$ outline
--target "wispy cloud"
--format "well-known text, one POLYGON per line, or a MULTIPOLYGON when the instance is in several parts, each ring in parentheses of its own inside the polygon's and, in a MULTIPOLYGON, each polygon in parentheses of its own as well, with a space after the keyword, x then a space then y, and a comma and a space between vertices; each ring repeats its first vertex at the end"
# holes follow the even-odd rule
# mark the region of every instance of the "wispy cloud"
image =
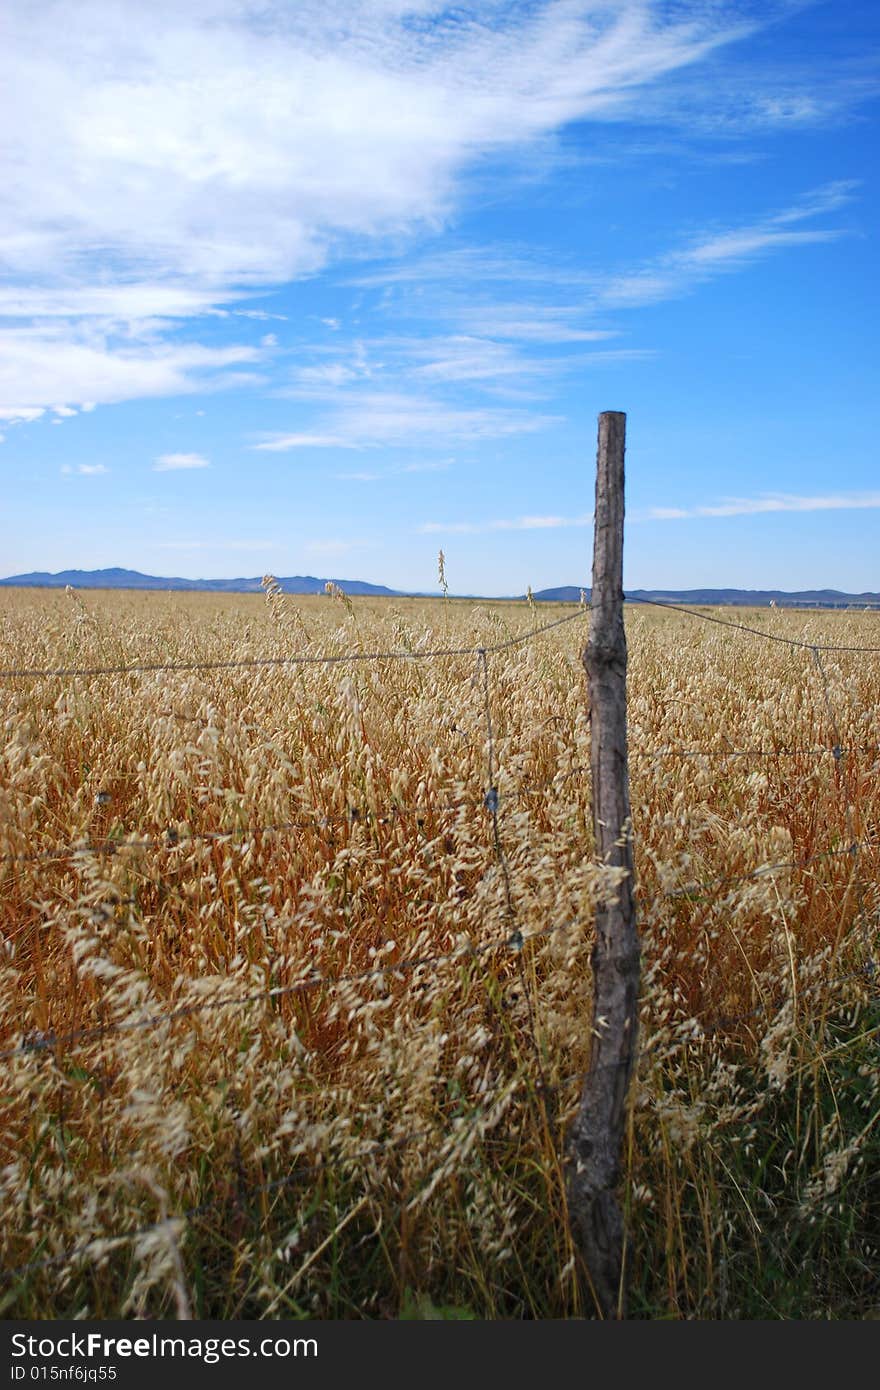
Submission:
POLYGON ((508 345, 480 337, 456 336, 439 342, 426 342, 411 345, 411 351, 417 359, 409 370, 414 378, 428 382, 452 382, 495 381, 512 377, 531 377, 544 374, 555 369, 551 362, 523 357, 508 345))
POLYGON ((17 412, 86 398, 98 404, 192 390, 197 385, 230 386, 243 378, 228 368, 255 359, 248 350, 182 344, 173 334, 180 321, 207 314, 264 320, 270 311, 241 302, 271 287, 317 272, 339 251, 442 226, 462 193, 462 176, 484 156, 522 149, 572 122, 638 111, 638 93, 737 41, 757 26, 751 4, 668 6, 661 0, 609 5, 602 0, 549 0, 508 6, 477 0, 454 19, 443 0, 269 0, 256 6, 239 0, 158 1, 120 11, 114 0, 91 0, 78 8, 76 24, 63 23, 59 1, 14 7, 4 26, 0 79, 10 114, 0 164, 6 211, 0 255, 9 277, 0 298, 0 315, 17 320, 0 345, 0 401, 17 412), (153 325, 152 345, 132 345, 128 331, 153 325))
MULTIPOLYGON (((445 446, 461 440, 493 439, 542 430, 558 422, 559 417, 536 410, 567 372, 595 370, 652 357, 651 349, 608 348, 543 355, 522 351, 518 344, 465 334, 415 334, 355 339, 354 343, 333 345, 334 360, 295 368, 292 385, 275 393, 321 408, 305 429, 275 434, 257 442, 254 448, 278 452, 307 447, 445 446)), ((320 358, 328 352, 326 345, 314 344, 307 350, 320 358)))
POLYGON ((184 470, 205 469, 211 466, 209 460, 201 454, 195 453, 167 453, 157 457, 153 466, 153 471, 162 472, 184 470))
POLYGON ((345 283, 362 288, 388 289, 397 286, 436 284, 460 285, 464 283, 535 285, 544 286, 550 284, 567 285, 589 283, 589 277, 583 270, 571 268, 562 260, 553 261, 532 247, 515 244, 507 248, 484 245, 453 246, 442 251, 412 256, 382 264, 379 268, 362 271, 346 278, 345 283))
POLYGON ((794 204, 743 226, 715 230, 693 238, 687 245, 659 256, 653 261, 632 271, 610 276, 595 286, 598 303, 606 309, 635 307, 676 297, 689 291, 697 284, 718 274, 742 268, 757 259, 785 249, 837 240, 846 233, 846 228, 830 228, 790 230, 792 224, 811 218, 836 212, 853 200, 858 184, 851 180, 839 180, 812 191, 794 204))
POLYGON ((46 413, 45 407, 38 407, 10 404, 0 406, 0 419, 12 424, 31 423, 43 417, 46 413))
POLYGON ((769 222, 781 225, 800 221, 816 216, 823 216, 837 211, 849 205, 861 186, 861 181, 854 179, 837 179, 810 191, 789 208, 770 216, 769 222))
POLYGON ((417 528, 420 533, 431 534, 477 534, 495 532, 542 530, 577 527, 586 527, 592 525, 592 516, 568 517, 549 515, 529 515, 513 519, 496 519, 474 522, 425 522, 417 528))
MULTIPOLYGON (((728 498, 716 503, 695 505, 687 507, 658 506, 631 513, 628 522, 664 521, 761 515, 768 513, 803 513, 844 510, 880 509, 880 492, 851 494, 841 493, 809 496, 775 493, 753 498, 728 498)), ((428 534, 472 535, 489 533, 590 527, 593 523, 592 513, 578 516, 536 515, 475 521, 425 522, 416 529, 421 533, 428 534)))
MULTIPOLYGON (((5 24, 0 77, 10 114, 0 164, 6 211, 0 249, 8 283, 0 293, 0 417, 27 423, 45 406, 109 403, 254 382, 253 366, 275 345, 220 347, 181 340, 181 325, 208 314, 242 323, 284 317, 249 302, 273 287, 320 271, 337 255, 412 244, 413 234, 443 230, 466 193, 466 175, 487 159, 535 150, 571 122, 656 119, 657 102, 682 73, 710 106, 711 88, 691 80, 703 65, 787 10, 787 0, 669 3, 665 0, 544 0, 506 5, 480 0, 453 14, 443 0, 203 0, 120 7, 115 0, 90 0, 77 7, 77 24, 64 23, 60 0, 14 7, 5 24)), ((835 230, 796 231, 772 224, 718 231, 658 267, 638 267, 597 281, 517 255, 461 250, 425 263, 382 268, 381 286, 417 286, 419 276, 459 283, 583 286, 580 304, 527 305, 458 302, 457 332, 481 339, 555 344, 595 342, 613 332, 584 314, 676 293, 695 278, 770 251, 831 238, 835 230)), ((526 364, 498 351, 493 362, 460 349, 420 364, 426 380, 457 383, 521 375, 526 364)), ((822 102, 804 83, 761 90, 765 125, 817 119, 822 102)), ((359 279, 364 288, 381 281, 370 271, 359 279)), ((323 326, 338 332, 340 319, 325 315, 323 326)))
POLYGON ((555 418, 523 410, 487 407, 473 408, 453 406, 430 397, 378 392, 358 394, 338 408, 325 422, 326 432, 271 435, 251 447, 261 451, 280 452, 309 447, 364 448, 383 445, 394 447, 443 447, 454 441, 468 441, 506 437, 538 431, 555 422, 555 418))
POLYGON ((473 338, 552 345, 594 342, 619 335, 620 329, 607 322, 610 313, 677 298, 715 276, 743 268, 774 253, 837 240, 848 233, 845 227, 800 228, 799 223, 837 214, 855 201, 860 182, 843 178, 809 191, 793 204, 733 226, 716 226, 690 236, 686 243, 663 250, 641 264, 590 271, 548 248, 513 246, 509 252, 483 247, 460 247, 439 253, 392 262, 357 279, 362 286, 397 286, 400 293, 385 300, 385 313, 401 318, 422 316, 428 306, 436 322, 445 320, 473 338), (548 302, 548 298, 566 298, 569 302, 548 302), (494 298, 495 286, 505 297, 494 298))
POLYGON ((358 444, 340 435, 300 432, 287 434, 276 434, 252 446, 256 450, 268 452, 286 452, 299 449, 312 448, 357 448, 358 444))
POLYGON ((289 316, 284 314, 258 309, 233 309, 229 311, 233 315, 261 321, 271 320, 288 321, 289 316))
POLYGON ((19 7, 5 25, 5 85, 18 118, 8 140, 14 220, 3 251, 23 269, 63 264, 100 246, 130 279, 132 265, 217 285, 276 282, 314 269, 324 258, 330 232, 373 234, 444 214, 456 175, 478 152, 532 140, 569 121, 635 106, 637 89, 696 62, 754 29, 745 7, 695 5, 681 14, 654 0, 620 6, 567 0, 524 6, 475 0, 465 21, 452 21, 442 0, 301 0, 296 6, 208 0, 183 8, 169 0, 127 10, 123 25, 114 6, 95 0, 72 25, 59 24, 55 5, 19 7))
MULTIPOLYGON (((334 343, 332 350, 335 359, 297 367, 293 373, 293 385, 280 393, 307 400, 339 402, 343 390, 372 388, 374 393, 410 391, 414 383, 419 391, 446 386, 472 386, 489 391, 556 374, 560 371, 560 363, 524 354, 514 345, 473 334, 419 334, 361 337, 350 343, 334 343)), ((303 351, 324 360, 328 353, 327 345, 317 344, 303 351)))
POLYGON ((773 493, 754 498, 729 498, 716 503, 684 507, 653 507, 642 513, 635 513, 631 520, 670 520, 748 516, 770 513, 805 513, 826 511, 880 509, 880 492, 850 494, 838 493, 810 496, 773 493))
POLYGON ((379 471, 352 471, 335 474, 336 480, 370 483, 396 479, 407 476, 446 471, 455 460, 449 459, 442 460, 422 460, 379 471))
POLYGON ((27 422, 35 420, 48 408, 58 413, 59 404, 108 404, 126 400, 210 390, 238 381, 255 379, 251 371, 241 371, 261 361, 262 351, 258 346, 240 345, 209 347, 194 343, 166 342, 149 326, 134 342, 130 334, 121 334, 115 324, 41 320, 37 325, 20 330, 0 329, 0 416, 27 422))
POLYGON ((76 465, 62 464, 60 472, 66 475, 95 476, 108 474, 110 470, 106 465, 98 463, 99 464, 80 464, 76 465))
POLYGON ((789 231, 779 231, 772 227, 758 227, 725 233, 693 247, 690 251, 677 258, 682 267, 698 270, 731 262, 740 263, 757 255, 785 247, 824 242, 836 239, 843 233, 839 230, 789 231))
POLYGON ((583 326, 582 320, 589 307, 585 302, 575 305, 553 305, 524 301, 519 303, 495 303, 482 306, 459 306, 456 313, 458 324, 474 333, 490 338, 551 345, 599 342, 619 336, 619 330, 606 328, 583 326))
POLYGON ((102 284, 87 283, 73 284, 47 281, 0 288, 0 319, 101 319, 119 324, 126 322, 188 318, 210 312, 216 314, 217 299, 236 299, 235 291, 230 288, 228 295, 213 288, 170 283, 122 281, 118 283, 102 284))

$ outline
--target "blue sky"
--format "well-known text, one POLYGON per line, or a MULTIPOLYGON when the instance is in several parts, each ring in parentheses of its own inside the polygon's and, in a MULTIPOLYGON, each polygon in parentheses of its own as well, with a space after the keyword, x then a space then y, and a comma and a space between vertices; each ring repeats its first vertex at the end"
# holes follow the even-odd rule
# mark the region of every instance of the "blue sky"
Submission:
POLYGON ((720 586, 880 590, 877 361, 877 113, 880 12, 874 0, 819 3, 706 0, 487 0, 450 9, 429 0, 150 0, 12 0, 0 68, 5 110, 0 225, 0 574, 115 565, 187 577, 306 573, 365 579, 422 592, 437 588, 437 551, 443 547, 451 591, 500 594, 589 580, 596 416, 604 408, 628 412, 626 584, 631 587, 720 586))

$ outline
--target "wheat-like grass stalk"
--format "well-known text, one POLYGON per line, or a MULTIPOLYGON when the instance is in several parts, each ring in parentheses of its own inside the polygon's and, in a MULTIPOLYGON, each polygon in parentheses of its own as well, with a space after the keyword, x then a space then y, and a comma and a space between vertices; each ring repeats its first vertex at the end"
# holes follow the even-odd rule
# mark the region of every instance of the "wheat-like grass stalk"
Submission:
MULTIPOLYGON (((0 1049, 39 1033, 59 1040, 3 1058, 2 1253, 5 1301, 7 1316, 211 1316, 395 1316, 445 1308, 493 1318, 578 1313, 559 1155, 588 1058, 592 918, 609 878, 593 861, 582 627, 572 624, 492 657, 490 701, 499 820, 523 952, 493 947, 505 934, 507 892, 486 807, 487 735, 483 685, 467 655, 408 662, 5 682, 0 690, 0 1049)), ((642 1043, 625 1174, 633 1309, 647 1316, 862 1315, 876 1305, 878 1098, 876 988, 862 967, 877 957, 880 661, 846 654, 824 661, 843 757, 832 756, 826 699, 806 652, 746 646, 738 635, 657 610, 629 611, 631 776, 644 956, 642 1043), (785 757, 730 757, 732 750, 777 748, 785 757), (805 865, 744 879, 759 864, 805 865)), ((64 594, 0 591, 3 664, 27 668, 259 656, 304 653, 479 647, 532 627, 530 605, 281 596, 268 576, 264 595, 64 594)), ((807 641, 869 642, 877 616, 776 613, 754 618, 807 641)))

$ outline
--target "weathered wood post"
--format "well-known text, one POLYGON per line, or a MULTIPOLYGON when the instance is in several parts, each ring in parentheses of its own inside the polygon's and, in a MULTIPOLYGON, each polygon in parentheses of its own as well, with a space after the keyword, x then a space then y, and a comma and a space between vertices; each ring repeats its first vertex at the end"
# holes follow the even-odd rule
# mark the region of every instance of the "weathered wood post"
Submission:
POLYGON ((603 412, 599 417, 594 545, 590 631, 584 659, 589 685, 591 720, 591 768, 595 848, 599 862, 626 871, 619 884, 601 896, 596 909, 593 972, 592 1040, 589 1067, 578 1110, 568 1135, 567 1186, 569 1220, 575 1247, 582 1261, 581 1285, 587 1310, 592 1305, 604 1319, 626 1316, 623 1222, 616 1192, 621 1172, 621 1150, 626 1126, 628 1088, 636 1057, 640 955, 632 882, 633 860, 627 748, 626 699, 627 652, 623 613, 623 562, 625 413, 603 412))

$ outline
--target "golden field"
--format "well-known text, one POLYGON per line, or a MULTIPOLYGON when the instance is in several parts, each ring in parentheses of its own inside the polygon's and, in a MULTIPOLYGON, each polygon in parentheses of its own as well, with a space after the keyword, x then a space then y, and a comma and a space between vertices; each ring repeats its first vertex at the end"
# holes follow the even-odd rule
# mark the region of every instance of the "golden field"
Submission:
MULTIPOLYGON (((1 679, 0 911, 3 1114, 0 1308, 6 1317, 569 1317, 581 1308, 565 1217, 561 1154, 589 1053, 591 928, 596 895, 613 889, 592 857, 589 718, 582 663, 588 614, 491 655, 418 656, 434 648, 489 648, 576 610, 523 603, 0 590, 0 668, 33 671, 408 651, 414 659, 1 679), (489 784, 487 674, 498 836, 484 800, 489 784)), ((880 851, 880 652, 810 652, 671 611, 628 609, 630 768, 643 963, 642 1034, 624 1171, 631 1313, 646 1317, 865 1317, 880 1311, 880 1072, 877 978, 880 851)), ((798 641, 880 647, 880 614, 715 610, 713 615, 798 641)))

